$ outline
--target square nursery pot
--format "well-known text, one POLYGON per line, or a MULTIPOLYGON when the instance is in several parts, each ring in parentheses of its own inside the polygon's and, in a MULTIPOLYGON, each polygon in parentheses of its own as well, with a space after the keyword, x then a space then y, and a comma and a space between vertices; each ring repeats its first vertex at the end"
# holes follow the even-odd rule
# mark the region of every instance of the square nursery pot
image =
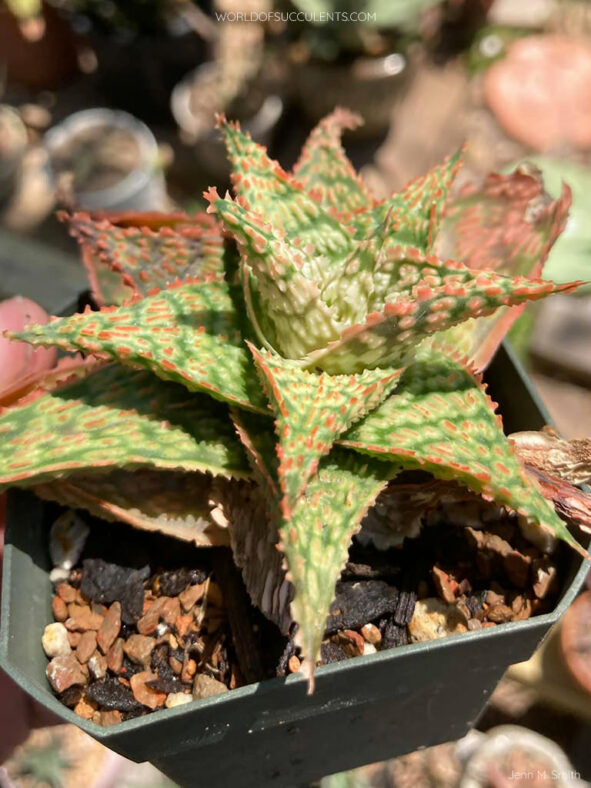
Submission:
MULTIPOLYGON (((318 668, 314 695, 306 695, 306 682, 295 675, 245 687, 214 697, 102 728, 77 716, 54 697, 45 678, 46 659, 39 640, 45 625, 52 621, 46 524, 43 517, 44 504, 29 493, 14 490, 9 497, 5 546, 0 662, 5 671, 35 699, 69 723, 74 723, 106 746, 134 761, 149 761, 182 786, 210 788, 232 785, 242 788, 298 786, 326 775, 461 737, 472 726, 486 700, 509 665, 529 658, 552 625, 560 618, 581 587, 587 568, 573 551, 557 606, 552 613, 424 643, 414 644, 318 668)), ((508 431, 540 428, 548 419, 509 348, 501 348, 488 373, 491 395, 500 403, 508 431)))

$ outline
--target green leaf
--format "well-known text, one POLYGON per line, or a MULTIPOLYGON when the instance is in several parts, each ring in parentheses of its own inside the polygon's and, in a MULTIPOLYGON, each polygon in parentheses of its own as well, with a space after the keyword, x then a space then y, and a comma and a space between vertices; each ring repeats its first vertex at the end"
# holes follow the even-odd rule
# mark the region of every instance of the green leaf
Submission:
MULTIPOLYGON (((465 268, 458 263, 457 277, 441 280, 429 274, 411 288, 410 294, 399 295, 386 302, 382 311, 371 312, 363 322, 345 329, 339 339, 322 349, 309 353, 305 361, 306 367, 318 367, 332 374, 358 371, 379 366, 401 366, 422 339, 473 317, 491 314, 501 305, 514 305, 541 298, 556 292, 571 292, 579 283, 558 285, 542 280, 530 280, 520 277, 506 277, 486 271, 480 271, 472 279, 465 268)), ((446 270, 452 263, 444 263, 446 270)))
POLYGON ((143 468, 132 472, 120 469, 109 472, 94 474, 74 474, 65 479, 58 479, 33 485, 32 490, 40 497, 73 508, 82 508, 103 519, 118 522, 124 522, 143 530, 154 531, 204 547, 229 545, 228 529, 217 524, 211 514, 215 506, 216 486, 219 482, 207 474, 158 470, 143 468))
POLYGON ((532 527, 548 531, 575 547, 576 542, 541 493, 538 486, 519 461, 502 430, 502 424, 480 382, 463 364, 441 353, 430 353, 406 370, 395 393, 357 425, 353 426, 339 442, 343 446, 393 462, 400 462, 407 469, 424 469, 440 479, 453 480, 476 492, 516 511, 523 516, 532 527))
POLYGON ((265 148, 252 141, 248 134, 241 133, 238 123, 228 123, 221 118, 222 130, 232 168, 232 181, 239 203, 262 217, 277 231, 284 233, 287 241, 299 244, 301 249, 306 249, 310 257, 323 255, 327 267, 335 267, 351 247, 350 235, 337 219, 330 215, 275 161, 269 158, 265 148))
POLYGON ((292 605, 292 615, 298 626, 296 642, 301 648, 305 659, 301 670, 308 676, 312 690, 314 666, 320 655, 320 649, 328 613, 334 597, 336 583, 347 559, 349 544, 366 512, 389 479, 396 475, 398 467, 340 450, 335 450, 322 461, 317 474, 310 480, 307 488, 296 504, 291 516, 282 526, 280 546, 287 559, 288 570, 287 579, 291 581, 295 589, 295 596, 292 605))
POLYGON ((413 246, 426 253, 431 252, 437 235, 449 192, 461 164, 461 151, 452 156, 448 156, 441 165, 434 167, 425 174, 412 181, 401 191, 395 193, 358 219, 363 222, 363 232, 373 231, 389 219, 389 239, 393 245, 413 246))
POLYGON ((90 373, 84 379, 32 398, 20 405, 4 410, 0 416, 0 486, 27 485, 81 471, 94 471, 145 466, 166 469, 194 470, 227 476, 245 477, 249 475, 248 465, 225 408, 206 396, 191 394, 183 387, 173 383, 165 383, 146 371, 135 371, 113 364, 90 373))
POLYGON ((104 218, 92 218, 88 213, 77 213, 71 216, 62 213, 62 218, 69 223, 70 233, 78 240, 91 283, 100 303, 120 303, 130 291, 124 285, 143 296, 155 288, 162 289, 178 279, 223 275, 224 266, 224 241, 215 221, 204 212, 190 218, 184 214, 161 214, 155 213, 117 214, 104 218))
POLYGON ((213 189, 210 195, 212 208, 218 213, 224 225, 234 236, 254 281, 251 290, 256 290, 258 300, 247 301, 253 323, 261 327, 261 333, 265 333, 262 320, 271 321, 278 350, 287 357, 299 358, 311 350, 323 346, 339 336, 335 312, 322 301, 314 273, 307 269, 312 263, 307 256, 296 247, 278 238, 272 227, 264 222, 258 215, 247 211, 239 204, 229 199, 221 200, 213 189))
POLYGON ((349 222, 357 211, 366 209, 374 204, 374 199, 346 156, 341 143, 341 135, 344 129, 354 129, 363 124, 361 117, 343 108, 337 108, 314 128, 303 147, 300 158, 293 170, 294 177, 315 200, 326 210, 343 222, 349 222))
POLYGON ((215 398, 254 410, 265 410, 266 406, 250 356, 242 341, 241 319, 236 310, 227 284, 220 280, 198 280, 184 283, 142 299, 138 298, 118 308, 108 307, 98 312, 87 312, 67 318, 53 319, 47 324, 30 326, 11 336, 34 345, 56 346, 65 350, 80 350, 87 353, 104 354, 125 364, 138 365, 148 368, 161 378, 181 383, 192 391, 205 391, 215 398))
POLYGON ((305 371, 292 362, 266 351, 260 351, 250 346, 265 391, 275 413, 278 441, 277 452, 279 459, 278 474, 282 497, 281 510, 284 517, 289 517, 311 476, 316 472, 320 458, 329 452, 336 438, 355 422, 378 405, 392 389, 400 375, 401 370, 367 370, 355 375, 337 376, 305 371))

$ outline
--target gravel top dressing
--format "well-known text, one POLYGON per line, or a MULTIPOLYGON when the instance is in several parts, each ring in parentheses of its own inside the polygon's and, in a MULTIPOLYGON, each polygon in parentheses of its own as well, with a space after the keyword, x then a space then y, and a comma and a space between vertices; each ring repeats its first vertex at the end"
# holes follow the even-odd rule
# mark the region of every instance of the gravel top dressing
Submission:
MULTIPOLYGON (((165 707, 173 707, 264 679, 300 671, 300 655, 293 642, 293 630, 286 636, 251 605, 228 548, 197 548, 176 540, 83 516, 90 530, 82 548, 84 528, 77 515, 71 513, 61 517, 76 536, 81 554, 73 569, 53 569, 53 622, 43 632, 42 643, 48 657, 47 676, 55 695, 80 716, 106 726, 165 707)), ((329 663, 385 649, 529 618, 553 608, 559 587, 563 547, 550 558, 523 538, 514 516, 475 497, 466 503, 441 504, 429 514, 419 537, 406 539, 402 547, 380 550, 354 540, 328 617, 322 649, 322 663, 329 663)), ((51 535, 55 555, 56 528, 51 535)))

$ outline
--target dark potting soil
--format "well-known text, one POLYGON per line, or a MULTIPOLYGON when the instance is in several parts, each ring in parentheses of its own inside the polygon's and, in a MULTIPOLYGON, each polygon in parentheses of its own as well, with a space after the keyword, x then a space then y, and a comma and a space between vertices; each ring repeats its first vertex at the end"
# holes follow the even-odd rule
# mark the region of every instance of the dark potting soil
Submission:
MULTIPOLYGON (((56 695, 80 715, 104 725, 234 689, 245 684, 299 671, 301 657, 293 641, 294 627, 288 638, 252 606, 228 548, 197 548, 161 535, 138 531, 126 525, 106 523, 81 512, 91 529, 79 563, 62 582, 56 584, 52 607, 63 649, 55 656, 55 643, 44 634, 44 646, 49 655, 48 678, 56 695)), ((443 514, 439 521, 424 527, 419 537, 405 542, 403 547, 381 551, 353 541, 328 619, 321 653, 324 664, 407 644, 525 619, 553 608, 561 576, 561 549, 550 558, 521 537, 515 518, 506 514, 486 523, 486 531, 453 524, 443 514)), ((51 506, 52 518, 59 511, 51 506)))

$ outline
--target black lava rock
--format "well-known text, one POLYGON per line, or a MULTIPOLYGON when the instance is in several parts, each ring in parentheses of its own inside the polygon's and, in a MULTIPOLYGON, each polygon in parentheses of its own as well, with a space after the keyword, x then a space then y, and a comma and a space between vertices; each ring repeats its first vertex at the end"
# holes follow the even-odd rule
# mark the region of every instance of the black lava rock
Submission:
POLYGON ((400 626, 404 626, 410 622, 413 617, 415 605, 417 600, 417 595, 415 591, 402 590, 399 595, 398 601, 393 612, 393 621, 400 626))
POLYGON ((407 627, 404 625, 399 625, 389 618, 380 622, 380 630, 382 634, 381 649, 388 649, 400 646, 405 645, 409 642, 407 627))
POLYGON ((351 583, 339 582, 336 588, 336 597, 330 609, 330 613, 327 619, 325 634, 328 636, 342 629, 356 629, 371 621, 394 612, 399 600, 399 591, 381 580, 369 580, 351 583))
POLYGON ((321 645, 321 656, 323 664, 330 664, 348 659, 347 653, 337 644, 330 641, 321 645))
POLYGON ((165 572, 159 576, 160 587, 162 595, 167 596, 177 596, 184 590, 187 585, 193 585, 201 583, 205 581, 207 577, 207 571, 200 569, 193 569, 182 568, 171 571, 165 572))
POLYGON ((144 706, 135 699, 131 690, 120 683, 118 679, 113 677, 107 677, 89 685, 86 691, 87 696, 98 704, 102 708, 108 710, 118 710, 122 712, 135 712, 144 710, 144 706))
POLYGON ((139 570, 121 566, 99 559, 91 558, 83 561, 83 566, 81 582, 81 593, 88 599, 104 604, 109 604, 115 601, 121 601, 121 617, 124 624, 133 624, 141 617, 144 598, 144 581, 149 577, 150 569, 146 566, 139 570))

